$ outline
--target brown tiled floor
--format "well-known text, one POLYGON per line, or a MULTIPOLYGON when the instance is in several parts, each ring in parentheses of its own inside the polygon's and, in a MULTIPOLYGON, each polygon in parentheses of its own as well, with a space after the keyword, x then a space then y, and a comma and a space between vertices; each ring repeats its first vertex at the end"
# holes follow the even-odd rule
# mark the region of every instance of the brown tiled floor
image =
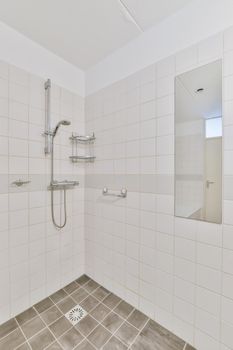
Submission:
POLYGON ((47 298, 43 300, 24 312, 0 326, 0 350, 95 350, 99 349, 108 350, 173 350, 196 349, 186 345, 184 341, 168 331, 136 309, 95 282, 85 275, 47 298), (64 314, 77 304, 79 304, 89 313, 78 324, 74 326, 65 318, 64 314))

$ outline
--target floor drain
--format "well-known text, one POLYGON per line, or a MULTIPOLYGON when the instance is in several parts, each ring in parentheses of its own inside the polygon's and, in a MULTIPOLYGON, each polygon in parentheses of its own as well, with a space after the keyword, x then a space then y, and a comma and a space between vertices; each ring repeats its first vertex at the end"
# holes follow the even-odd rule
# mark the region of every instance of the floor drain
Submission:
POLYGON ((80 305, 76 305, 75 307, 68 311, 65 315, 66 318, 70 321, 72 325, 75 325, 84 318, 87 314, 87 313, 80 305))

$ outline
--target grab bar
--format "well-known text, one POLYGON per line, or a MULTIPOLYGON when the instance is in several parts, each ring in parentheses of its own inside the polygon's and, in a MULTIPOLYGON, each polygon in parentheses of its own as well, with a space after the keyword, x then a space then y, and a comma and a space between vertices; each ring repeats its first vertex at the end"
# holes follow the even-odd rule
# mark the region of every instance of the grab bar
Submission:
POLYGON ((121 189, 120 194, 113 193, 109 193, 109 191, 107 187, 104 187, 102 193, 105 196, 112 196, 116 197, 125 198, 127 197, 127 189, 123 188, 121 189))

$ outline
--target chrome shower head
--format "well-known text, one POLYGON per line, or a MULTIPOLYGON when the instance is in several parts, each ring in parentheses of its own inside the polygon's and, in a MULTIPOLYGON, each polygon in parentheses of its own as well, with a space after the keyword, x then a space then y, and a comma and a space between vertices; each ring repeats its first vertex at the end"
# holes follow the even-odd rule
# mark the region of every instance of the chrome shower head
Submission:
POLYGON ((55 128, 53 132, 53 137, 55 137, 60 126, 62 125, 67 126, 71 124, 71 122, 67 120, 63 120, 59 121, 55 128))

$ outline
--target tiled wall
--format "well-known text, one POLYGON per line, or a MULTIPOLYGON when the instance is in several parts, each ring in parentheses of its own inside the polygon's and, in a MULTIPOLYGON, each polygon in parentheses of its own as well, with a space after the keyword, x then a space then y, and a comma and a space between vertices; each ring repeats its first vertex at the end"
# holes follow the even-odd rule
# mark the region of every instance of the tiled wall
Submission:
MULTIPOLYGON (((69 119, 72 123, 70 127, 61 127, 56 138, 55 155, 55 170, 57 179, 79 179, 80 187, 67 193, 68 211, 68 223, 65 229, 60 231, 55 229, 51 222, 50 205, 50 194, 47 190, 50 172, 50 159, 44 155, 44 139, 42 135, 44 131, 45 105, 44 80, 0 61, 0 323, 1 323, 58 289, 82 274, 84 267, 84 242, 83 238, 84 230, 84 169, 80 166, 72 165, 68 158, 71 153, 71 147, 69 139, 72 131, 84 132, 84 99, 62 88, 52 85, 52 121, 53 127, 59 119, 69 119), (32 181, 29 184, 19 188, 12 185, 12 181, 20 179, 32 181)), ((55 193, 56 216, 59 217, 59 194, 55 193)))
POLYGON ((96 162, 87 168, 86 183, 86 253, 86 272, 95 279, 195 346, 199 350, 233 350, 233 28, 225 32, 153 65, 88 97, 86 101, 86 122, 87 130, 96 132, 96 162), (223 225, 213 224, 174 217, 174 76, 178 74, 215 60, 223 57, 224 153, 223 175, 224 175, 223 225), (127 199, 104 198, 101 193, 104 186, 117 190, 124 186, 129 190, 127 199))

